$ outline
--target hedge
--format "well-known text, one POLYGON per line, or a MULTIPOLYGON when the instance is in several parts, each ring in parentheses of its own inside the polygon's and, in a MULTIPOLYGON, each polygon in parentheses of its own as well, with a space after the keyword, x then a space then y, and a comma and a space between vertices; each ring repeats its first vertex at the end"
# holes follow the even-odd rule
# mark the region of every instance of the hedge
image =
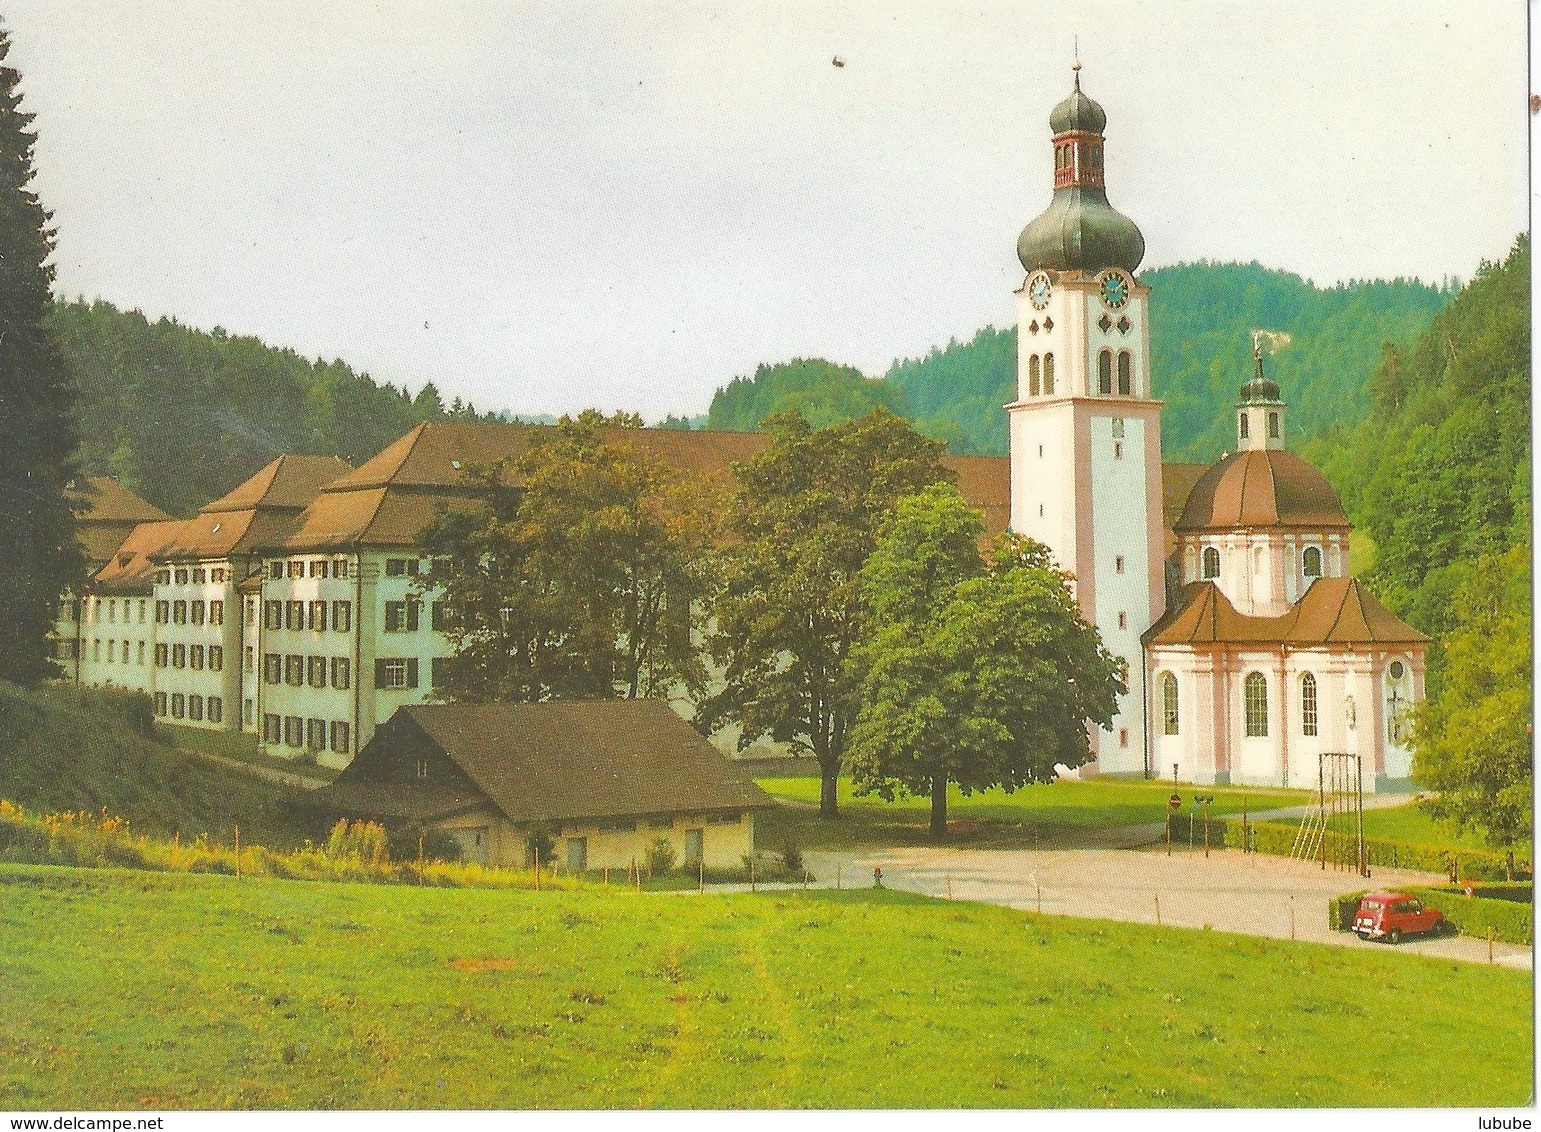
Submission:
MULTIPOLYGON (((1500 881, 1507 880, 1506 853, 1489 850, 1451 850, 1439 847, 1410 845, 1366 839, 1370 867, 1390 867, 1448 875, 1450 859, 1454 856, 1460 879, 1500 881)), ((1247 851, 1289 857, 1298 837, 1298 825, 1265 822, 1247 824, 1247 851)), ((1208 824, 1211 845, 1242 849, 1243 823, 1235 818, 1211 817, 1208 824)), ((1533 874, 1533 862, 1517 854, 1514 859, 1514 880, 1530 880, 1533 874)), ((1187 841, 1188 822, 1174 814, 1168 818, 1174 840, 1187 841)), ((1200 819, 1194 826, 1196 838, 1202 838, 1202 823, 1200 819)))
POLYGON ((1491 929, 1497 941, 1529 946, 1533 939, 1533 904, 1513 899, 1497 899, 1480 896, 1467 897, 1460 889, 1448 887, 1411 889, 1428 905, 1439 909, 1462 934, 1485 939, 1491 929))

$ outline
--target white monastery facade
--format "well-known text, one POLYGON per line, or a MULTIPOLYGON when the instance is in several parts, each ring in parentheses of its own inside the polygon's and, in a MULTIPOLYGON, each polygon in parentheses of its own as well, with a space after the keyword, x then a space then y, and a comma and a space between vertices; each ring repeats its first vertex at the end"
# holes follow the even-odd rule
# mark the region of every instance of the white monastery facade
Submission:
MULTIPOLYGON (((1018 390, 1008 412, 1010 457, 949 457, 947 463, 991 536, 1008 527, 1046 544, 1073 581, 1082 612, 1128 671, 1111 730, 1093 732, 1093 773, 1263 785, 1311 785, 1322 753, 1358 754, 1368 790, 1405 785, 1411 769, 1406 712, 1422 695, 1427 638, 1391 615, 1348 573, 1350 526, 1337 496, 1318 471, 1286 449, 1286 406, 1258 360, 1236 406, 1237 450, 1211 466, 1164 464, 1149 345, 1149 289, 1134 276, 1146 249, 1139 228, 1109 205, 1103 174, 1105 112, 1080 90, 1078 73, 1071 93, 1050 114, 1055 173, 1051 203, 1020 235, 1018 390)), ((109 480, 91 481, 81 537, 97 571, 80 595, 67 595, 56 630, 62 667, 77 682, 144 690, 168 723, 252 733, 266 752, 344 767, 398 708, 433 700, 438 664, 450 652, 442 604, 420 582, 428 567, 416 540, 438 511, 466 497, 461 468, 517 457, 541 426, 435 423, 416 427, 356 470, 331 457, 282 456, 190 520, 174 521, 109 480)), ((721 475, 768 443, 762 434, 642 429, 628 439, 693 475, 721 475)))

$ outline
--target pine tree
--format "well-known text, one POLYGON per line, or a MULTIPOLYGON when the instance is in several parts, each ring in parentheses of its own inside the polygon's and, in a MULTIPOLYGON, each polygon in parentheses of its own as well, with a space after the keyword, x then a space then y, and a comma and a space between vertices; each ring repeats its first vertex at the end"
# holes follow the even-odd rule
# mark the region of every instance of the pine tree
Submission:
POLYGON ((50 216, 32 189, 35 134, 30 127, 34 116, 21 110, 20 73, 4 63, 10 50, 9 34, 0 26, 0 548, 0 678, 28 685, 54 673, 48 638, 61 592, 77 580, 82 565, 67 490, 77 438, 73 415, 73 393, 62 354, 51 330, 45 325, 54 270, 48 261, 54 249, 50 216))

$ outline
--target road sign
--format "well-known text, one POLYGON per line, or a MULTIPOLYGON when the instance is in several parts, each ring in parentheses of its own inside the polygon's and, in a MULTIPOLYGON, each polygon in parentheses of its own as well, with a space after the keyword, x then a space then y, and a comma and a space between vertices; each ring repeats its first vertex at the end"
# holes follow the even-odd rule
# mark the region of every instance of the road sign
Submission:
POLYGON ((1168 804, 1171 809, 1176 810, 1180 809, 1182 805, 1182 800, 1180 794, 1174 792, 1169 799, 1168 804))

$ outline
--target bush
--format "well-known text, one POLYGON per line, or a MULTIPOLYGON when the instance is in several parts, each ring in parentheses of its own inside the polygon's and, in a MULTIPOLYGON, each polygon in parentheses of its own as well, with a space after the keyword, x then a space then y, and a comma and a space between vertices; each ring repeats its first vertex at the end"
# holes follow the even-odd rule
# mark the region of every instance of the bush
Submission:
POLYGON ((1354 915, 1360 900, 1369 890, 1362 890, 1330 899, 1328 903, 1328 926, 1331 931, 1347 931, 1351 929, 1354 915))
POLYGON ((668 873, 674 869, 677 861, 676 849, 665 837, 653 840, 647 851, 646 860, 647 871, 650 876, 668 873))
POLYGON ((384 827, 377 823, 339 819, 332 828, 324 852, 325 856, 334 861, 357 861, 377 868, 387 866, 390 861, 387 836, 384 827))
MULTIPOLYGON (((1447 874, 1452 857, 1461 878, 1497 881, 1506 880, 1507 866, 1506 853, 1492 850, 1465 849, 1457 852, 1440 847, 1411 845, 1368 839, 1365 843, 1370 866, 1447 874)), ((1298 835, 1298 826, 1269 822, 1247 824, 1247 850, 1271 855, 1290 856, 1298 835)), ((1211 844, 1244 849, 1242 822, 1235 818, 1210 817, 1209 822, 1211 844)), ((1513 873, 1517 880, 1530 879, 1534 863, 1516 854, 1513 873)), ((1188 829, 1186 819, 1170 818, 1173 839, 1186 843, 1188 829)))
POLYGON ((781 852, 782 863, 787 872, 793 874, 800 874, 804 869, 803 855, 799 847, 789 839, 784 845, 781 852))

